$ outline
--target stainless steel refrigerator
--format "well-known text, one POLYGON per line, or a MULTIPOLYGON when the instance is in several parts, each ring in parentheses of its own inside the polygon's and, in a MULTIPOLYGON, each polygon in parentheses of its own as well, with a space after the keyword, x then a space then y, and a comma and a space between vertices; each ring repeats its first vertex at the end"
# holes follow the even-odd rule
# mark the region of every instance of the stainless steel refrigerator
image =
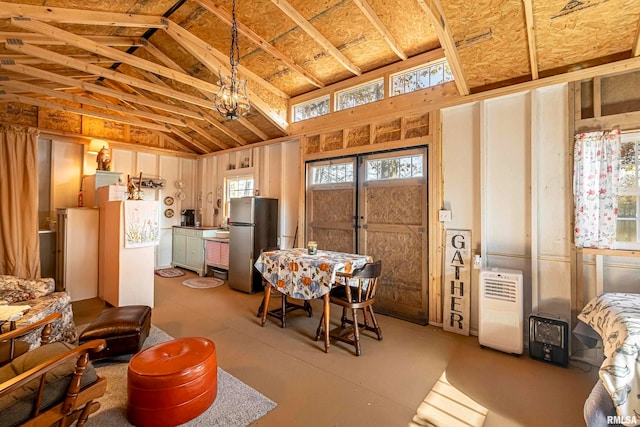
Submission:
POLYGON ((263 249, 277 247, 278 211, 278 199, 255 197, 231 198, 230 205, 229 267, 228 276, 228 283, 231 288, 248 293, 258 292, 263 290, 260 272, 255 269, 254 264, 263 249))

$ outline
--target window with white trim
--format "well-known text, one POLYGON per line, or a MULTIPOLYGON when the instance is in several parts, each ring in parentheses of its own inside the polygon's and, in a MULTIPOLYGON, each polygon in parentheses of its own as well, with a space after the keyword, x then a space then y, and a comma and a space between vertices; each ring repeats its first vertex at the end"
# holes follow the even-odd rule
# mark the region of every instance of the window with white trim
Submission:
POLYGON ((293 106, 292 122, 296 122, 328 114, 330 111, 330 96, 328 95, 299 104, 293 106))
POLYGON ((620 153, 620 169, 618 193, 618 214, 616 228, 616 248, 625 249, 636 249, 640 248, 640 131, 621 134, 620 153))
POLYGON ((232 198, 247 197, 254 195, 254 180, 253 175, 244 175, 242 176, 225 177, 224 213, 226 217, 230 217, 230 201, 232 198))
POLYGON ((336 106, 335 110, 338 111, 366 104, 384 99, 384 79, 380 78, 371 82, 352 88, 341 91, 336 93, 336 106))
POLYGON ((342 163, 334 163, 317 166, 313 166, 311 169, 311 185, 325 185, 343 183, 349 183, 354 182, 355 178, 353 161, 342 163))

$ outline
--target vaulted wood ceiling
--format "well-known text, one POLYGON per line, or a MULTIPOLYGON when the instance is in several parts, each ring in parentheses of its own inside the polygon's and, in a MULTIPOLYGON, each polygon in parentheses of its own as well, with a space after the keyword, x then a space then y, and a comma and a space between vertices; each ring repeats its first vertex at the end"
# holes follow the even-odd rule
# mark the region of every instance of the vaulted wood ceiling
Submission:
POLYGON ((89 120, 126 125, 144 144, 160 135, 165 149, 202 154, 284 137, 290 133, 287 118, 290 99, 442 47, 455 77, 455 84, 461 96, 636 57, 640 54, 640 0, 479 0, 474 2, 449 0, 237 0, 241 76, 247 78, 252 110, 246 118, 227 121, 213 110, 212 98, 217 89, 217 72, 228 73, 231 0, 86 0, 24 0, 0 3, 0 120, 7 121, 7 110, 35 109, 37 117, 56 110, 58 120, 78 121, 76 133, 91 136, 89 120))

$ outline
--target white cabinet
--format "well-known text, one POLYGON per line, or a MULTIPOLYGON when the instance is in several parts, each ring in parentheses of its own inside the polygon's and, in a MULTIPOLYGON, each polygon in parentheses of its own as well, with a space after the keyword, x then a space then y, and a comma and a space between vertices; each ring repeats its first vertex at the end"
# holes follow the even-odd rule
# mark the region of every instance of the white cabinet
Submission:
POLYGON ((205 252, 204 237, 215 237, 215 228, 210 228, 173 226, 173 239, 172 266, 182 267, 196 272, 202 277, 206 271, 205 260, 205 252))

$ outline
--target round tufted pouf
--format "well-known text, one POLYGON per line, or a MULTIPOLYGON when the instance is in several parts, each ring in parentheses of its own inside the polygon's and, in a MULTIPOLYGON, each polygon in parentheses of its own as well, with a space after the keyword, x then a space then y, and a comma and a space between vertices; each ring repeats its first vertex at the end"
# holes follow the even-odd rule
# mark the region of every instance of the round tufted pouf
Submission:
POLYGON ((159 427, 183 424, 204 412, 214 401, 217 395, 217 362, 215 344, 210 339, 195 337, 177 339, 150 347, 133 356, 129 363, 127 379, 127 419, 133 424, 140 427, 149 426, 159 427))

